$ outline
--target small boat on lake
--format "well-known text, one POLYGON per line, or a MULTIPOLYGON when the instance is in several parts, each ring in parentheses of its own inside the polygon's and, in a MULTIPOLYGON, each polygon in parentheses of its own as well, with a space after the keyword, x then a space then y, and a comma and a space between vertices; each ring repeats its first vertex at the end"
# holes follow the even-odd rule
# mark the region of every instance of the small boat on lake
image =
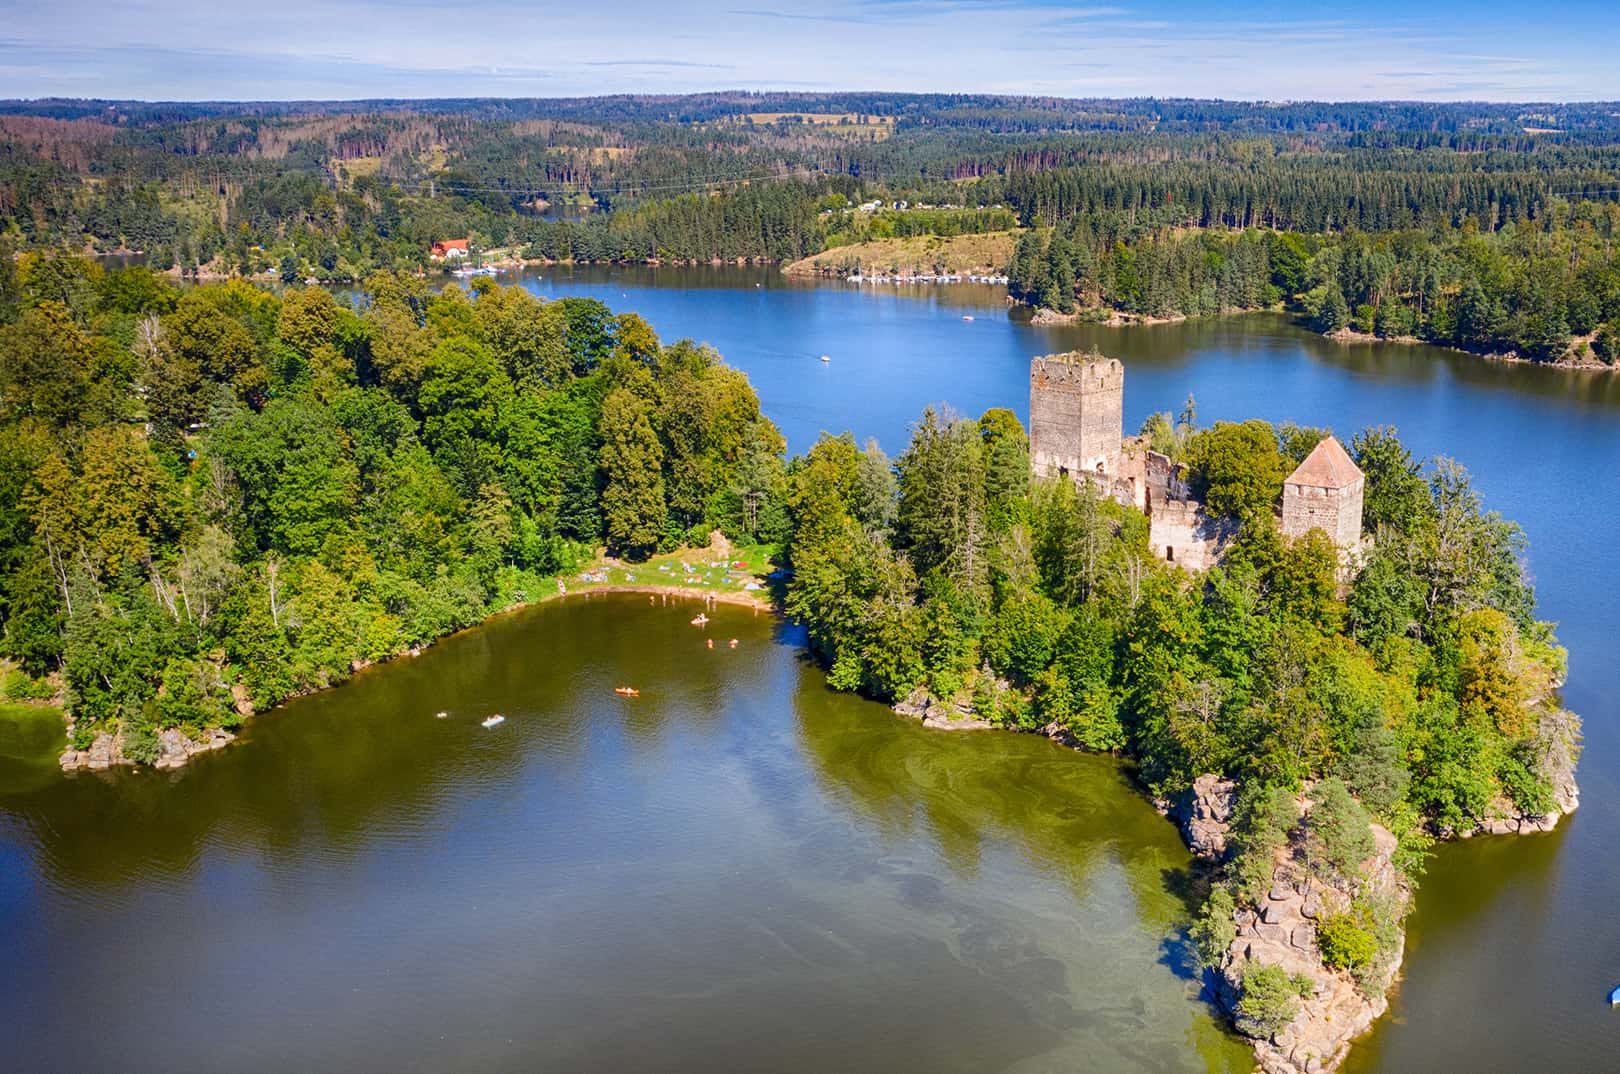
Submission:
POLYGON ((830 356, 824 354, 819 357, 820 361, 824 363, 830 363, 830 356))
POLYGON ((690 621, 692 625, 701 627, 707 624, 709 618, 704 614, 700 613, 697 617, 695 617, 690 621))
POLYGON ((614 692, 622 696, 634 697, 639 695, 639 690, 635 688, 622 686, 614 688, 614 692))
POLYGON ((486 728, 490 728, 499 725, 505 721, 505 717, 500 714, 494 714, 481 721, 481 725, 486 728))
POLYGON ((440 719, 444 719, 448 717, 448 711, 440 711, 435 714, 435 718, 440 719))

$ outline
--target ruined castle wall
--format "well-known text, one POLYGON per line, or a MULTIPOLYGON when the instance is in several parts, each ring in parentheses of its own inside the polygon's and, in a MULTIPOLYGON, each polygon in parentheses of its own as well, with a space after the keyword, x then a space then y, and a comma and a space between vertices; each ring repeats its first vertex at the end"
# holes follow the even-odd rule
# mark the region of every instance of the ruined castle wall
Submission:
POLYGON ((1340 490, 1290 483, 1285 484, 1282 511, 1282 532, 1291 537, 1301 537, 1313 529, 1320 529, 1341 549, 1356 548, 1360 542, 1365 479, 1360 479, 1340 490))
POLYGON ((1167 455, 1149 450, 1145 452, 1145 477, 1147 504, 1154 505, 1174 500, 1181 501, 1189 499, 1191 494, 1186 465, 1174 463, 1167 455))
POLYGON ((1034 359, 1031 363, 1030 439, 1032 467, 1040 476, 1117 473, 1121 459, 1123 418, 1123 365, 1114 359, 1085 360, 1065 355, 1034 359))
POLYGON ((1151 509, 1149 539, 1150 549, 1155 556, 1194 572, 1205 571, 1216 565, 1235 533, 1235 527, 1227 521, 1207 516, 1197 500, 1169 500, 1155 503, 1151 509))

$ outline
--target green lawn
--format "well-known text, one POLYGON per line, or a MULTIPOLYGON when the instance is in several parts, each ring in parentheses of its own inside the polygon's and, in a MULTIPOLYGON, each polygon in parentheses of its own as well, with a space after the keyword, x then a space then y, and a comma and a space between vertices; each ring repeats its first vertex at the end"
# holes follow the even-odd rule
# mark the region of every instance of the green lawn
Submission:
POLYGON ((558 578, 570 593, 623 586, 667 586, 700 595, 707 593, 747 593, 767 602, 770 598, 767 576, 773 569, 771 559, 776 549, 772 546, 738 544, 724 554, 713 548, 685 549, 651 558, 644 563, 632 564, 601 558, 558 578))

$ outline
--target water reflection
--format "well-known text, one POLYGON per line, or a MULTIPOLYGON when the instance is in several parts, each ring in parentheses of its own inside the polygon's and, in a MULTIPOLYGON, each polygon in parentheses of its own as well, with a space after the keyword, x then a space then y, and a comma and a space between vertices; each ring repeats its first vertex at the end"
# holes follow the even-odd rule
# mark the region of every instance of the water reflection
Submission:
POLYGON ((1246 1053, 1156 958, 1183 912, 1159 873, 1186 860, 1172 831, 1119 781, 1114 766, 1021 737, 932 735, 871 704, 831 693, 801 657, 794 631, 738 608, 713 609, 709 631, 741 644, 707 650, 686 605, 650 606, 637 597, 599 597, 522 612, 254 721, 244 742, 170 778, 123 772, 65 780, 0 798, 0 950, 7 952, 0 1004, 17 1026, 12 1052, 25 1069, 428 1069, 847 1070, 1246 1070, 1246 1053), (76 996, 111 972, 140 986, 98 991, 99 1034, 72 1033, 76 996), (476 720, 495 709, 508 723, 486 732, 476 720), (611 692, 628 680, 643 690, 635 700, 611 692), (198 1024, 182 1056, 168 1044, 198 1024), (251 1011, 242 1011, 243 981, 253 980, 251 1011))
POLYGON ((1134 912, 1144 930, 1163 934, 1185 921, 1186 907, 1165 881, 1184 874, 1190 858, 1171 824, 1154 812, 1112 758, 1074 753, 1038 737, 992 732, 936 732, 875 705, 852 705, 814 676, 804 678, 794 699, 801 742, 822 786, 896 841, 926 837, 963 882, 981 876, 988 847, 1011 847, 1048 879, 1063 885, 1078 900, 1089 898, 1099 870, 1115 871, 1130 887, 1134 912))

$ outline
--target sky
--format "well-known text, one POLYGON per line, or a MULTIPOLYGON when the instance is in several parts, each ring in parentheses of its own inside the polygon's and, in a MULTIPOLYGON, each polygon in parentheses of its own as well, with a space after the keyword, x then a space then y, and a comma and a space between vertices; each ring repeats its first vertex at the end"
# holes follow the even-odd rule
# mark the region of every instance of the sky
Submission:
POLYGON ((683 93, 717 89, 880 90, 1120 97, 1153 95, 1258 100, 1380 99, 1554 101, 1620 99, 1620 0, 1575 0, 1547 3, 1362 0, 1212 2, 1013 0, 617 0, 567 4, 529 0, 258 0, 0 0, 0 98, 58 96, 161 100, 230 100, 567 96, 618 93, 683 93))

